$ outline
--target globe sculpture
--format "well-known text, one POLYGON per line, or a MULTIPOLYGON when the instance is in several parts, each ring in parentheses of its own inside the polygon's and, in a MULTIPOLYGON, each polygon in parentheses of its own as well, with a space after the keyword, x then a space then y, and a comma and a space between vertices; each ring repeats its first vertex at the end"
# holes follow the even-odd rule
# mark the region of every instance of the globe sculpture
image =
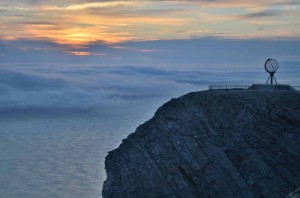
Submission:
POLYGON ((270 84, 273 84, 274 80, 277 85, 277 83, 274 73, 275 75, 275 73, 278 69, 279 68, 279 64, 278 64, 277 60, 273 59, 270 59, 270 58, 266 60, 265 65, 265 70, 270 74, 268 79, 266 83, 267 84, 268 84, 270 80, 270 84))

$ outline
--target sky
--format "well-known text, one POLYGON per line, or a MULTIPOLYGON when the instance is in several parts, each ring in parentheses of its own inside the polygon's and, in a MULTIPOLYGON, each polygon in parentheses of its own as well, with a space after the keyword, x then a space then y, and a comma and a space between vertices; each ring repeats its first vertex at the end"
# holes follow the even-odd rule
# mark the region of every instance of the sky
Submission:
POLYGON ((299 31, 300 3, 297 1, 283 0, 273 0, 275 1, 261 0, 248 1, 244 0, 216 0, 212 1, 204 0, 197 1, 193 0, 126 0, 122 1, 114 0, 97 1, 85 0, 51 0, 47 1, 35 0, 2 0, 0 4, 1 16, 1 40, 8 40, 29 39, 38 40, 46 40, 56 43, 72 45, 82 45, 92 43, 116 43, 124 41, 175 39, 181 39, 194 37, 211 36, 216 36, 240 38, 299 38, 300 30, 299 31))
MULTIPOLYGON (((92 194, 81 181, 93 182, 93 179, 81 180, 82 176, 95 176, 95 170, 85 160, 88 156, 98 170, 99 162, 103 161, 107 151, 116 146, 126 134, 127 129, 134 130, 136 124, 154 113, 156 108, 172 98, 177 97, 192 91, 207 90, 208 86, 217 84, 250 85, 254 83, 266 83, 269 74, 264 71, 264 63, 269 58, 276 58, 280 66, 275 75, 278 82, 283 84, 300 85, 300 0, 101 0, 0 0, 0 119, 2 130, 4 157, 3 164, 11 170, 17 167, 17 171, 4 171, 4 193, 14 194, 31 193, 39 193, 45 191, 44 197, 52 197, 49 190, 49 185, 58 190, 51 193, 67 193, 59 196, 76 194, 80 196, 80 187, 92 194), (78 166, 79 176, 68 171, 76 170, 78 166), (70 155, 63 149, 70 145, 70 155), (66 180, 68 184, 61 188, 61 182, 66 180), (96 149, 93 145, 101 146, 101 152, 96 149), (42 160, 31 160, 40 155, 42 160), (78 180, 79 189, 73 188, 78 180), (99 131, 94 136, 90 136, 93 131, 99 131), (77 177, 70 182, 70 175, 77 177), (58 168, 53 167, 53 163, 57 162, 58 168), (85 164, 91 173, 86 172, 85 164), (69 167, 69 162, 76 163, 69 167), (42 188, 37 189, 35 184, 42 188), (71 188, 72 192, 66 192, 71 188)), ((92 186, 99 193, 102 187, 92 186)))
POLYGON ((281 83, 300 85, 300 2, 295 0, 238 0, 135 0, 107 0, 103 1, 81 0, 0 0, 0 111, 29 108, 62 109, 77 107, 82 108, 90 108, 100 105, 99 101, 153 97, 172 97, 193 90, 205 89, 210 84, 243 84, 264 83, 268 77, 263 67, 267 58, 276 58, 281 66, 276 74, 277 80, 281 83))
MULTIPOLYGON (((262 40, 300 40, 300 2, 295 0, 255 0, 251 1, 241 0, 167 0, 126 0, 122 1, 114 0, 95 1, 89 0, 0 0, 0 41, 2 46, 14 47, 22 51, 34 50, 48 52, 59 52, 66 55, 81 56, 108 56, 112 49, 128 51, 123 43, 141 42, 163 40, 176 40, 181 39, 186 40, 210 37, 225 39, 236 39, 243 40, 247 39, 262 40), (99 46, 107 49, 92 50, 89 48, 99 46)), ((160 48, 146 48, 130 49, 129 51, 135 51, 139 53, 159 53, 160 48)), ((6 56, 7 49, 1 48, 0 57, 6 56)))

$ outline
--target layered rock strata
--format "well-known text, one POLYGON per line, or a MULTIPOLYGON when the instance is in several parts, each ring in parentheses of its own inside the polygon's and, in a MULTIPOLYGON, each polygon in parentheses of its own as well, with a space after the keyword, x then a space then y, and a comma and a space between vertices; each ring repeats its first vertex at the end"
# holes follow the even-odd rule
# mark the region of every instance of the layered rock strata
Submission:
POLYGON ((103 198, 132 197, 181 197, 185 198, 200 197, 244 198, 261 197, 285 197, 300 186, 300 92, 294 91, 222 90, 215 90, 190 93, 168 102, 158 109, 153 118, 138 127, 136 131, 128 136, 117 149, 110 152, 106 158, 105 165, 107 177, 103 187, 103 198))

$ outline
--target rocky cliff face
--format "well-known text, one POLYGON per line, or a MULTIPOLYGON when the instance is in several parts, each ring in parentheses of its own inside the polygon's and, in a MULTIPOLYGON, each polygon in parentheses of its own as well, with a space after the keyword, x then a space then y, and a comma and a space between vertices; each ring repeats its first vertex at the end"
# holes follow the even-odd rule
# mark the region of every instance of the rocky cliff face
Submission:
POLYGON ((224 91, 220 90, 191 93, 168 102, 158 109, 153 118, 137 128, 136 132, 128 136, 116 150, 110 152, 106 158, 105 165, 108 177, 103 186, 103 198, 110 197, 114 198, 121 197, 226 197, 230 198, 273 197, 285 197, 300 186, 300 92, 292 91, 224 91))

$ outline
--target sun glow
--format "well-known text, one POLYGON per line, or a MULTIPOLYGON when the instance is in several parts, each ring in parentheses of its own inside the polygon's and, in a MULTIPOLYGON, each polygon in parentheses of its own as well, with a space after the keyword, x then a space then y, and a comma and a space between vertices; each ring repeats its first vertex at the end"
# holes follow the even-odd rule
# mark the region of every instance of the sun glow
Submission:
POLYGON ((85 51, 66 51, 65 53, 70 55, 81 56, 106 56, 106 54, 104 53, 96 53, 85 51))

